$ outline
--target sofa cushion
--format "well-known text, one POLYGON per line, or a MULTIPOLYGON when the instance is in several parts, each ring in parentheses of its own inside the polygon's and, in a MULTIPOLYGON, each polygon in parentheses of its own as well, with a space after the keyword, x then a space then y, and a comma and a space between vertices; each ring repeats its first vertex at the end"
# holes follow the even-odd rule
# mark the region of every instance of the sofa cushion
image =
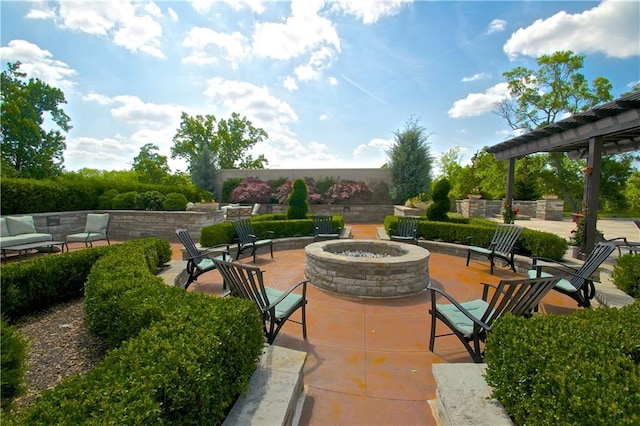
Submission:
POLYGON ((8 229, 7 225, 6 220, 5 218, 0 218, 0 237, 6 237, 10 235, 8 229))
POLYGON ((14 236, 24 234, 36 233, 36 231, 33 216, 21 216, 19 217, 6 217, 7 226, 10 236, 14 236))
POLYGON ((86 223, 84 231, 86 233, 95 233, 106 234, 109 222, 109 216, 108 212, 103 214, 88 214, 86 219, 86 223))
POLYGON ((43 242, 52 241, 54 237, 50 234, 42 233, 32 233, 28 234, 24 234, 15 236, 0 237, 0 247, 3 249, 10 248, 14 246, 39 242, 43 242))

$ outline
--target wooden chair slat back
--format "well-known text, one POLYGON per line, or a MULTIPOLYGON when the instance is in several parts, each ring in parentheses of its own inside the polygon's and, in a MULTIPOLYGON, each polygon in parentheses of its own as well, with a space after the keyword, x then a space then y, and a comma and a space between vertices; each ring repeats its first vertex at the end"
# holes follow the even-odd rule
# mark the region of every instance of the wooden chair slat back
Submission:
POLYGON ((184 246, 195 265, 198 265, 202 259, 202 257, 193 240, 190 235, 186 229, 176 229, 176 235, 183 245, 184 246))
POLYGON ((257 305, 260 311, 264 314, 270 303, 263 282, 263 274, 259 267, 248 265, 223 261, 214 259, 217 268, 228 286, 232 296, 239 297, 254 301, 257 305))
POLYGON ((542 277, 544 278, 508 280, 503 280, 498 284, 494 294, 489 302, 489 307, 483 316, 482 321, 489 325, 506 312, 510 312, 517 316, 528 316, 532 314, 542 299, 553 287, 560 278, 554 277, 542 277))
POLYGON ((594 248, 587 258, 584 263, 574 276, 569 280, 574 287, 579 288, 584 284, 585 280, 589 278, 611 254, 615 250, 615 246, 613 244, 599 243, 594 246, 594 248))
POLYGON ((407 216, 403 217, 398 217, 398 228, 397 235, 403 237, 412 237, 416 234, 419 223, 419 217, 412 217, 407 216))
POLYGON ((334 229, 332 220, 332 216, 324 216, 318 215, 312 217, 314 226, 320 234, 332 234, 337 232, 334 229))
POLYGON ((253 241, 250 235, 255 235, 250 221, 249 219, 239 219, 232 222, 235 231, 241 244, 247 244, 253 241))

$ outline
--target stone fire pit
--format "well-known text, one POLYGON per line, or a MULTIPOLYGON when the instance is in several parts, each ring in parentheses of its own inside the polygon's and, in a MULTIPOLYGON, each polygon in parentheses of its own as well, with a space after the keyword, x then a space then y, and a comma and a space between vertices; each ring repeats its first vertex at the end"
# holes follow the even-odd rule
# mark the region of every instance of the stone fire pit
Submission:
POLYGON ((407 296, 423 292, 429 283, 429 251, 416 245, 390 241, 370 240, 331 240, 308 244, 305 249, 306 254, 305 275, 313 286, 329 292, 351 296, 377 298, 386 298, 407 296))

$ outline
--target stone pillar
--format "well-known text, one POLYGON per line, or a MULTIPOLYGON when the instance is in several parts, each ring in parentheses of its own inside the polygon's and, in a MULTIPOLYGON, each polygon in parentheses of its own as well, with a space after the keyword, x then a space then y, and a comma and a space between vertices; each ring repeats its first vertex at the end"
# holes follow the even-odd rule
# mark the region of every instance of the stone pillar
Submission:
POLYGON ((487 201, 484 199, 463 199, 462 202, 462 211, 463 217, 486 217, 486 205, 487 201))
POLYGON ((545 199, 541 200, 536 200, 536 218, 543 220, 562 221, 563 217, 563 211, 564 201, 561 199, 545 199))

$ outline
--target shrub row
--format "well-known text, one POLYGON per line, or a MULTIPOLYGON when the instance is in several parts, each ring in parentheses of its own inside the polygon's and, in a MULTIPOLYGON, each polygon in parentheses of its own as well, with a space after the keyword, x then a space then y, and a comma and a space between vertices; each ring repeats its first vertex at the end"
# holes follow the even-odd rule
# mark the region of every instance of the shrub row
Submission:
MULTIPOLYGON (((192 293, 165 285, 162 279, 154 275, 158 267, 170 259, 170 247, 165 240, 145 239, 107 247, 96 260, 86 281, 85 304, 89 329, 93 334, 103 337, 112 349, 103 362, 85 375, 66 380, 54 389, 43 393, 32 406, 18 413, 4 413, 7 424, 82 424, 87 423, 144 424, 176 423, 181 424, 220 424, 227 409, 247 387, 264 343, 261 318, 253 303, 237 298, 218 298, 192 293)), ((63 258, 74 253, 48 257, 63 258)), ((80 251, 89 255, 92 249, 80 251)))
POLYGON ((617 259, 611 276, 616 286, 634 298, 640 298, 640 254, 625 254, 617 259))
MULTIPOLYGON (((459 219, 451 218, 449 222, 440 222, 421 220, 418 229, 418 235, 424 239, 459 244, 471 244, 482 247, 488 247, 494 234, 497 222, 481 219, 459 219)), ((525 229, 515 246, 516 252, 526 256, 541 256, 556 260, 561 260, 567 249, 567 244, 566 240, 554 234, 529 229, 525 229)), ((385 216, 384 226, 387 232, 392 228, 397 228, 397 216, 385 216)))
POLYGON ((486 381, 494 389, 493 396, 501 402, 516 424, 539 425, 569 424, 576 425, 640 425, 640 342, 640 301, 633 304, 620 309, 606 308, 577 311, 570 315, 542 315, 527 319, 508 315, 497 321, 492 332, 488 335, 485 354, 487 363, 486 381))
MULTIPOLYGON (((275 238, 293 237, 302 236, 310 236, 314 234, 313 219, 305 219, 287 220, 285 214, 274 214, 272 215, 262 215, 251 218, 252 227, 258 238, 260 239, 269 237, 269 231, 273 231, 275 238)), ((234 230, 231 222, 223 222, 203 227, 201 231, 200 240, 200 244, 204 247, 211 247, 222 244, 229 244, 238 238, 234 230)), ((333 226, 344 228, 344 218, 339 215, 333 215, 333 226)))
POLYGON ((0 401, 0 409, 5 410, 9 408, 13 400, 23 392, 24 388, 24 375, 26 371, 27 351, 27 343, 14 326, 9 325, 5 318, 0 321, 0 358, 1 372, 0 401))
POLYGON ((133 181, 126 184, 118 184, 118 181, 108 181, 109 187, 101 187, 103 179, 81 180, 62 179, 58 180, 46 180, 3 178, 0 182, 0 209, 3 215, 50 212, 106 209, 103 204, 117 194, 121 194, 124 202, 128 200, 123 194, 132 194, 130 202, 135 205, 135 194, 141 193, 157 192, 161 194, 179 193, 184 195, 188 201, 200 201, 201 191, 192 186, 185 186, 155 185, 138 183, 133 181), (108 193, 112 195, 109 197, 103 197, 108 193))

